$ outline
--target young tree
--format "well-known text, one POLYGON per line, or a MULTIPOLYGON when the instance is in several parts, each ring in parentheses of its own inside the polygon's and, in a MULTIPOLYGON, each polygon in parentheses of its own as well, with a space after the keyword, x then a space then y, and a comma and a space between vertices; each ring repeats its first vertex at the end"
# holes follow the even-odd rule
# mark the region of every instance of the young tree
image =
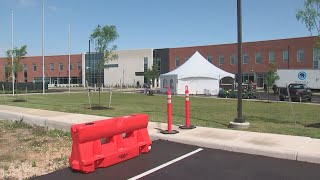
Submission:
MULTIPOLYGON (((116 26, 112 25, 108 26, 109 25, 102 26, 98 25, 93 31, 91 35, 90 36, 90 41, 94 43, 96 48, 95 49, 99 54, 103 54, 103 58, 99 61, 98 66, 98 71, 99 73, 103 69, 106 62, 118 59, 118 55, 113 52, 117 49, 117 46, 112 44, 119 36, 117 32, 116 26)), ((99 89, 99 106, 100 104, 101 99, 100 92, 100 87, 99 89)), ((101 87, 101 84, 98 86, 101 87)))
POLYGON ((303 8, 298 10, 296 15, 296 19, 299 21, 300 21, 305 24, 306 27, 310 34, 311 35, 315 32, 317 33, 317 37, 315 40, 315 45, 313 45, 317 48, 320 48, 320 0, 305 0, 304 2, 304 6, 303 8))
POLYGON ((280 79, 277 73, 276 72, 277 67, 276 66, 275 64, 271 63, 269 69, 267 73, 266 79, 267 89, 268 103, 269 101, 269 87, 273 86, 276 83, 274 82, 280 79))
POLYGON ((154 62, 153 66, 152 66, 154 73, 153 84, 155 84, 154 80, 155 82, 156 78, 158 81, 160 74, 159 67, 157 63, 158 62, 154 62))
POLYGON ((7 75, 8 77, 11 76, 12 70, 14 74, 16 79, 17 79, 18 72, 21 72, 23 70, 23 66, 20 64, 20 60, 25 56, 27 55, 27 45, 24 45, 20 47, 21 48, 16 47, 12 50, 8 50, 6 51, 7 59, 7 69, 8 67, 7 75), (13 56, 13 64, 12 61, 12 54, 13 56))
POLYGON ((106 62, 118 59, 118 55, 113 52, 117 49, 117 45, 112 45, 112 44, 119 36, 117 32, 116 26, 112 25, 108 26, 109 25, 102 26, 98 25, 93 31, 91 35, 90 36, 90 40, 95 44, 95 48, 96 52, 103 54, 103 59, 99 62, 98 66, 99 68, 103 68, 106 62))
POLYGON ((145 74, 144 74, 147 80, 149 81, 151 79, 153 84, 154 84, 154 80, 158 78, 159 77, 158 66, 155 62, 152 67, 152 68, 147 69, 147 73, 146 71, 145 74))

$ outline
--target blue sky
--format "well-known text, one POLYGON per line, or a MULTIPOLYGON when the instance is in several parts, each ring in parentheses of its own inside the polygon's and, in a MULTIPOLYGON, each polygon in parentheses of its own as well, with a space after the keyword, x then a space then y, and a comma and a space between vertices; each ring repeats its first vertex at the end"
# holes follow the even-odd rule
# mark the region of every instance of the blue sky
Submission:
MULTIPOLYGON (((88 44, 89 36, 96 25, 116 25, 120 36, 116 43, 119 50, 128 49, 157 48, 178 47, 215 44, 233 43, 237 42, 236 0, 112 0, 45 0, 45 55, 68 54, 68 23, 71 23, 71 53, 79 53, 88 51, 88 44)), ((243 41, 253 41, 306 36, 310 35, 303 24, 295 19, 297 9, 303 7, 304 0, 242 0, 243 22, 243 41)), ((5 50, 11 47, 11 10, 14 9, 14 46, 28 45, 28 56, 42 54, 42 0, 0 0, 0 57, 5 56, 5 50)))

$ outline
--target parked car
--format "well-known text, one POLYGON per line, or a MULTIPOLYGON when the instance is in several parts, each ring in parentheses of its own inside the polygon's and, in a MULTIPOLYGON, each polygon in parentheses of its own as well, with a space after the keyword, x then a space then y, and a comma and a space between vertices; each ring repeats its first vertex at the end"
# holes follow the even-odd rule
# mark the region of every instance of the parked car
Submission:
MULTIPOLYGON (((312 97, 312 94, 311 89, 304 84, 294 83, 288 85, 288 88, 290 95, 291 100, 294 101, 303 102, 301 101, 306 100, 311 101, 312 97)), ((281 101, 283 101, 287 98, 289 98, 287 89, 285 88, 281 88, 280 91, 279 100, 281 101)))

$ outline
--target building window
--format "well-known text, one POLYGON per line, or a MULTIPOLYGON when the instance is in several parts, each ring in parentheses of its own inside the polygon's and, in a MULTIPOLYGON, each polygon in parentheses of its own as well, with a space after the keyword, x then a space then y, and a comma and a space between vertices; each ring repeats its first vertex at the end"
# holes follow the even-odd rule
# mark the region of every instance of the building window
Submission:
POLYGON ((231 64, 233 64, 233 66, 236 62, 235 55, 234 52, 230 57, 231 64))
POLYGON ((249 59, 247 54, 245 52, 243 55, 243 64, 248 64, 249 63, 249 59))
POLYGON ((73 64, 70 64, 70 71, 73 70, 73 64))
POLYGON ((283 62, 288 62, 289 57, 288 52, 289 51, 283 51, 283 62))
POLYGON ((275 61, 275 54, 272 50, 270 53, 269 51, 269 61, 270 63, 274 63, 275 61))
POLYGON ((79 61, 77 64, 77 69, 80 70, 81 70, 81 63, 79 61))
POLYGON ((28 74, 27 69, 27 64, 24 64, 23 67, 24 81, 25 82, 27 82, 27 78, 28 74))
POLYGON ((319 69, 319 61, 313 61, 313 69, 319 69))
POLYGON ((118 64, 108 64, 104 66, 107 68, 117 68, 118 66, 118 64))
POLYGON ((6 65, 4 66, 5 80, 8 81, 9 75, 9 69, 8 65, 6 65))
POLYGON ((304 59, 304 51, 301 49, 297 51, 297 60, 298 62, 302 62, 304 59))
POLYGON ((63 64, 61 63, 59 63, 59 70, 62 71, 63 69, 63 64))
POLYGON ((257 52, 255 56, 255 60, 257 64, 261 64, 261 53, 259 52, 257 52))
POLYGON ((176 57, 175 61, 175 65, 176 67, 180 66, 180 61, 179 57, 176 57))
POLYGON ((313 49, 313 69, 319 69, 320 54, 320 49, 315 49, 317 48, 313 49))
POLYGON ((224 64, 224 57, 225 56, 221 55, 219 57, 219 63, 220 65, 224 64))
POLYGON ((50 63, 50 70, 54 70, 54 63, 50 63))
POLYGON ((161 70, 161 58, 158 58, 156 59, 157 63, 158 71, 160 74, 161 70))
POLYGON ((144 72, 147 72, 148 66, 148 57, 144 57, 144 72))
POLYGON ((23 71, 26 72, 27 70, 27 64, 24 64, 23 67, 23 71))
POLYGON ((213 59, 212 57, 213 56, 208 56, 207 59, 211 64, 213 59))
POLYGON ((33 71, 37 71, 37 65, 35 64, 33 64, 33 71))

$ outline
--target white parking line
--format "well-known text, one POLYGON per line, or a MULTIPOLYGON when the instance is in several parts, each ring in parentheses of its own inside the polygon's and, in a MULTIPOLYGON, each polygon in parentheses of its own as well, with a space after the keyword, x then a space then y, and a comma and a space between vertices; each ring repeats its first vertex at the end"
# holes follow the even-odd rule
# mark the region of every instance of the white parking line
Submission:
POLYGON ((154 168, 147 171, 143 173, 133 177, 127 180, 136 180, 150 174, 163 168, 170 165, 183 159, 199 152, 203 150, 204 149, 200 148, 196 150, 184 155, 170 161, 166 163, 154 168))

